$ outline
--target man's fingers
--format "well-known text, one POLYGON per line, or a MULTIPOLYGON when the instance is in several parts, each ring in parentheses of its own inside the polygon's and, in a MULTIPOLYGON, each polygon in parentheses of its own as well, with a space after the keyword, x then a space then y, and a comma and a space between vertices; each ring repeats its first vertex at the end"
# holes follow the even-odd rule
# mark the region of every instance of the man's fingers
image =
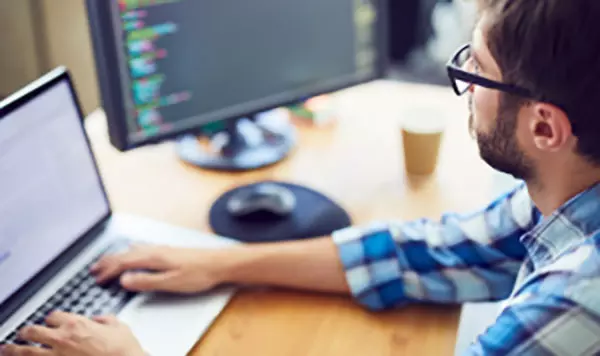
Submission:
POLYGON ((0 348, 0 355, 3 356, 56 356, 51 350, 33 347, 28 346, 6 345, 0 348))
POLYGON ((171 273, 143 273, 141 272, 137 273, 129 272, 122 275, 120 279, 121 285, 126 289, 137 292, 158 291, 167 291, 167 284, 172 275, 171 273))
POLYGON ((127 270, 138 269, 147 269, 160 270, 169 267, 162 257, 160 249, 145 247, 140 247, 123 254, 106 256, 99 261, 96 265, 92 266, 91 270, 96 276, 98 283, 103 283, 117 277, 127 270))
POLYGON ((19 338, 24 341, 28 341, 45 345, 52 347, 56 345, 60 340, 60 332, 56 329, 51 329, 46 327, 40 326, 30 326, 22 329, 19 333, 19 338))
POLYGON ((90 271, 90 272, 94 273, 97 272, 104 267, 103 265, 105 264, 107 260, 109 260, 114 257, 119 257, 140 252, 140 249, 147 248, 146 246, 135 245, 131 245, 126 251, 117 253, 113 253, 104 255, 101 259, 91 266, 90 271))
POLYGON ((45 321, 48 326, 56 328, 66 324, 72 320, 82 318, 81 316, 73 314, 60 311, 54 311, 48 315, 45 321))
POLYGON ((119 323, 119 321, 115 316, 111 315, 106 315, 102 316, 95 316, 91 319, 98 323, 106 325, 114 325, 119 323))

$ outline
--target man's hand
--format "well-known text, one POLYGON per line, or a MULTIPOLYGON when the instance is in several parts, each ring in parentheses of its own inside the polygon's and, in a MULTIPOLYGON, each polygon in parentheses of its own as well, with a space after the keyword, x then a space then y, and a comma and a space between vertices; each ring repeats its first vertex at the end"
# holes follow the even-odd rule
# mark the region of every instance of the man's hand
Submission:
POLYGON ((218 261, 217 252, 193 249, 186 249, 167 247, 134 246, 130 251, 122 254, 106 256, 90 269, 100 284, 120 276, 120 281, 123 287, 129 290, 142 292, 151 291, 156 291, 180 293, 192 293, 201 292, 212 288, 223 281, 219 278, 218 267, 224 261, 218 261))
POLYGON ((243 245, 222 249, 188 249, 165 247, 138 246, 123 254, 108 256, 100 260, 91 270, 100 284, 119 277, 123 287, 130 290, 143 292, 154 291, 182 293, 190 293, 202 292, 224 283, 277 286, 349 294, 349 289, 335 245, 330 237, 303 241, 282 243, 243 245))
POLYGON ((48 327, 34 326, 24 328, 20 331, 19 338, 23 340, 44 345, 49 348, 40 348, 29 346, 6 345, 0 352, 1 356, 97 356, 101 355, 108 356, 145 356, 144 352, 127 326, 123 325, 115 318, 110 316, 102 317, 97 317, 92 320, 76 315, 59 312, 53 312, 46 320, 48 327))

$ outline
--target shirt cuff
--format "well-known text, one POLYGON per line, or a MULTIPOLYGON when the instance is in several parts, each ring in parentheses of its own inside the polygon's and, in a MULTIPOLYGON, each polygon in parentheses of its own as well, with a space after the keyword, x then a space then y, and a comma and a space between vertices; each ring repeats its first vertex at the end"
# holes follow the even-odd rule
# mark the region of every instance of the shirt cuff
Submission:
POLYGON ((337 231, 332 234, 332 238, 338 250, 339 256, 345 272, 346 280, 352 295, 357 302, 371 310, 383 310, 406 303, 407 299, 404 294, 404 287, 402 279, 402 272, 398 258, 397 247, 389 229, 378 224, 363 228, 353 227, 337 231))

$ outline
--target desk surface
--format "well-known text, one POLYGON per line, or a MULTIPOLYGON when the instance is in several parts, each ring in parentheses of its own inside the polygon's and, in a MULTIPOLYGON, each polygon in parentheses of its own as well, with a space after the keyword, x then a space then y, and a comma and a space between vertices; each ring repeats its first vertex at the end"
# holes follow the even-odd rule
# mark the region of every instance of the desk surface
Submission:
MULTIPOLYGON (((494 174, 479 158, 474 142, 467 133, 467 102, 455 96, 450 89, 385 81, 378 81, 341 92, 336 97, 338 119, 335 124, 325 127, 300 126, 299 146, 289 159, 271 168, 240 174, 230 174, 204 171, 185 165, 178 160, 170 143, 138 149, 124 154, 115 150, 108 142, 104 115, 100 112, 93 114, 86 123, 107 189, 116 211, 136 214, 203 231, 210 231, 207 218, 210 205, 219 195, 236 186, 265 179, 285 180, 307 185, 325 193, 347 209, 357 224, 386 219, 404 220, 425 217, 437 218, 445 211, 465 211, 483 206, 494 193, 494 174), (404 172, 398 121, 409 108, 422 105, 439 108, 449 119, 438 170, 434 176, 427 178, 408 178, 404 172)), ((262 356, 299 355, 451 355, 454 350, 460 307, 411 306, 401 310, 370 314, 346 298, 300 292, 261 289, 241 292, 237 295, 195 349, 191 355, 258 355, 262 356)))

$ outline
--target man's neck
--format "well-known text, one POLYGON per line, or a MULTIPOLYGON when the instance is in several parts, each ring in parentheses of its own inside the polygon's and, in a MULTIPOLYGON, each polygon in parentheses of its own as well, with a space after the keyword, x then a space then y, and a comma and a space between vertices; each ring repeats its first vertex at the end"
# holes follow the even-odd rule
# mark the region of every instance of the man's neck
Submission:
POLYGON ((549 216, 568 201, 600 181, 600 168, 589 168, 588 166, 587 170, 577 170, 585 173, 573 173, 569 175, 561 174, 546 175, 547 179, 538 179, 527 182, 528 191, 535 205, 545 217, 549 216))

